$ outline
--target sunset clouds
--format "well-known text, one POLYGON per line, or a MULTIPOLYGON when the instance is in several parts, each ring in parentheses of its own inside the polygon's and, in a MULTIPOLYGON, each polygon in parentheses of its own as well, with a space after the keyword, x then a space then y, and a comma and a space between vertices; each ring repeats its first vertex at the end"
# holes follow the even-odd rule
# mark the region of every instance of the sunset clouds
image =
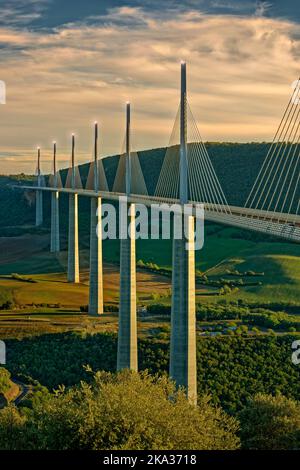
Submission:
POLYGON ((189 101, 204 140, 236 141, 271 140, 291 92, 291 84, 299 75, 300 36, 298 24, 286 19, 266 18, 259 13, 249 16, 205 14, 192 9, 165 15, 130 5, 111 9, 105 13, 45 30, 21 27, 11 24, 0 26, 1 80, 5 80, 7 87, 7 104, 0 107, 1 121, 0 173, 19 170, 30 172, 33 168, 31 149, 38 145, 49 147, 54 137, 57 141, 62 165, 68 158, 67 144, 72 130, 78 135, 79 161, 87 161, 91 154, 91 123, 97 118, 101 127, 102 154, 118 153, 123 139, 124 101, 131 100, 133 108, 134 145, 138 149, 167 145, 179 100, 179 63, 181 59, 187 60, 189 79, 189 101))

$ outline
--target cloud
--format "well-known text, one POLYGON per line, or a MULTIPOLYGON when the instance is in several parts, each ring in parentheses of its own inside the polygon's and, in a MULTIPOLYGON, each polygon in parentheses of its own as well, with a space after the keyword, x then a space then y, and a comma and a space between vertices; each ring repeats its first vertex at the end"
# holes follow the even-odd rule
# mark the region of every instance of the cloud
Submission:
POLYGON ((43 13, 47 8, 48 4, 50 0, 2 0, 1 4, 0 17, 0 25, 7 26, 25 26, 40 18, 43 13))
MULTIPOLYGON (((37 153, 36 149, 23 148, 16 151, 5 149, 0 151, 0 175, 7 174, 17 174, 21 172, 24 172, 28 174, 34 174, 36 169, 37 161, 37 153)), ((43 175, 53 171, 53 155, 49 147, 46 150, 42 150, 41 155, 41 168, 43 175)), ((66 168, 70 163, 70 156, 66 153, 60 153, 57 159, 58 161, 58 165, 62 168, 66 168)), ((78 161, 84 161, 85 155, 80 152, 77 156, 78 161)))
MULTIPOLYGON (((133 105, 133 140, 137 149, 167 145, 179 101, 179 61, 184 58, 188 64, 190 103, 204 140, 228 140, 232 141, 271 140, 291 91, 290 85, 298 76, 300 41, 297 25, 289 21, 260 17, 245 17, 209 15, 193 10, 166 18, 147 12, 141 8, 110 9, 104 22, 103 17, 94 19, 92 24, 84 22, 65 25, 50 32, 33 31, 11 27, 0 27, 0 47, 4 51, 0 78, 7 83, 7 104, 1 107, 2 119, 0 134, 2 145, 13 150, 34 148, 37 143, 48 148, 54 138, 58 140, 62 159, 68 157, 70 132, 74 130, 78 135, 78 158, 81 162, 89 160, 92 154, 92 123, 96 118, 101 124, 101 150, 105 155, 119 152, 124 133, 124 104, 129 98, 133 105)), ((21 164, 23 170, 30 171, 28 161, 21 164)), ((2 165, 0 155, 0 174, 9 164, 2 165)))
POLYGON ((253 2, 249 1, 237 1, 231 0, 233 1, 223 0, 214 0, 210 3, 212 8, 229 10, 234 11, 246 11, 252 8, 253 8, 253 2))

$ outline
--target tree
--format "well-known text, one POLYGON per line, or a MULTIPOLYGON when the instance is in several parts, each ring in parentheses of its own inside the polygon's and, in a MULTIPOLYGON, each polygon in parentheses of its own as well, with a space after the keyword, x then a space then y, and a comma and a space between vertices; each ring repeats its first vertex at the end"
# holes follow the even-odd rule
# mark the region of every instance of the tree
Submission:
POLYGON ((10 389, 11 385, 10 379, 10 375, 9 371, 4 368, 1 367, 0 370, 0 393, 5 393, 10 389))
POLYGON ((26 432, 25 425, 26 419, 24 415, 19 412, 17 408, 13 405, 9 405, 0 411, 0 450, 8 450, 28 448, 26 432))
MULTIPOLYGON (((82 382, 80 386, 66 391, 63 387, 58 391, 33 404, 33 410, 27 413, 27 420, 23 427, 26 428, 27 448, 34 442, 37 449, 90 449, 94 450, 159 449, 236 449, 239 445, 237 421, 209 403, 209 397, 200 398, 198 407, 189 404, 182 390, 176 392, 175 387, 166 377, 151 376, 146 372, 139 374, 127 371, 116 374, 97 372, 92 385, 82 382)), ((0 411, 0 436, 5 434, 6 421, 0 411)), ((4 445, 0 441, 0 448, 4 445)))
POLYGON ((257 394, 254 398, 249 401, 247 405, 240 413, 241 433, 241 437, 242 447, 250 449, 262 449, 266 450, 289 449, 291 450, 300 448, 300 403, 294 400, 287 398, 280 394, 275 396, 263 394, 257 394))

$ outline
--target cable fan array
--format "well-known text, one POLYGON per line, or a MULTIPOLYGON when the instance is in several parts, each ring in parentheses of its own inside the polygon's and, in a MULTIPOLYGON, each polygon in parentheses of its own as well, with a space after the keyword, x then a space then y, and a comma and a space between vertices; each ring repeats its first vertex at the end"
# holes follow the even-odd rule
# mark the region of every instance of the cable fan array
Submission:
POLYGON ((291 97, 284 114, 260 171, 244 206, 257 210, 265 211, 265 217, 270 218, 270 213, 273 220, 280 220, 291 221, 291 214, 295 216, 292 220, 295 222, 299 214, 300 194, 299 179, 300 181, 300 90, 300 80, 291 97))
POLYGON ((98 190, 101 191, 109 191, 105 170, 104 168, 102 159, 100 159, 95 162, 94 161, 90 163, 89 168, 88 176, 86 184, 85 189, 90 190, 94 190, 95 188, 95 171, 97 167, 97 176, 98 190))
MULTIPOLYGON (((148 195, 148 192, 143 173, 141 167, 139 159, 138 152, 132 151, 134 152, 130 152, 131 164, 131 194, 142 195, 148 195)), ((112 191, 119 193, 126 193, 126 154, 124 150, 125 146, 125 140, 124 140, 121 153, 119 159, 118 167, 116 173, 112 191)))
MULTIPOLYGON (((230 214, 230 209, 207 151, 188 103, 187 104, 187 151, 188 173, 188 187, 189 200, 193 202, 197 202, 205 204, 206 209, 212 211, 222 214, 230 214)), ((155 192, 155 196, 164 198, 179 199, 180 160, 180 146, 179 142, 180 126, 180 108, 178 108, 170 140, 166 152, 155 192)))

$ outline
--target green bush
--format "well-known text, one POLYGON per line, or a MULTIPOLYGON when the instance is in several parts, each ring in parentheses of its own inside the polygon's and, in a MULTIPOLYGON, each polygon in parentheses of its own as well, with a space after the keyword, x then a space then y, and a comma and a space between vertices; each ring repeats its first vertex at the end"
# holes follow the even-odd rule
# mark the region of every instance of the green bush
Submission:
POLYGON ((13 300, 7 300, 7 301, 3 303, 0 307, 0 310, 10 310, 14 308, 15 306, 15 304, 13 300))
POLYGON ((80 312, 83 313, 87 313, 88 311, 88 305, 81 305, 80 308, 80 312))
MULTIPOLYGON (((104 305, 104 312, 117 312, 119 311, 119 307, 114 305, 104 305)), ((80 306, 80 312, 85 313, 87 313, 89 310, 89 306, 87 305, 84 305, 80 306)))
POLYGON ((12 273, 11 276, 12 279, 17 280, 23 282, 33 283, 37 283, 37 281, 32 278, 20 275, 21 274, 16 273, 12 273))
POLYGON ((24 415, 13 408, 0 412, 0 448, 72 450, 109 450, 196 449, 200 450, 223 449, 236 449, 239 445, 237 421, 224 413, 221 409, 211 406, 207 397, 200 398, 198 407, 189 404, 183 391, 176 392, 173 384, 165 377, 152 377, 146 373, 140 374, 124 371, 118 374, 97 373, 92 384, 81 383, 79 387, 66 391, 63 387, 53 395, 49 395, 34 403, 31 413, 27 413, 25 421, 24 415), (10 440, 6 437, 9 430, 10 440))
POLYGON ((252 449, 275 450, 285 449, 300 449, 300 403, 296 401, 280 395, 275 396, 263 394, 257 394, 253 399, 249 400, 248 404, 241 412, 239 416, 241 425, 241 440, 243 448, 252 449))
POLYGON ((0 411, 0 450, 5 450, 24 449, 34 447, 29 445, 28 441, 29 435, 26 435, 26 417, 23 413, 19 412, 17 408, 13 405, 9 405, 0 411))
POLYGON ((9 390, 11 385, 10 380, 10 375, 9 371, 2 367, 0 367, 0 393, 4 394, 5 393, 9 390))
POLYGON ((170 315, 171 313, 171 308, 169 305, 157 304, 147 305, 147 312, 152 315, 170 315))

